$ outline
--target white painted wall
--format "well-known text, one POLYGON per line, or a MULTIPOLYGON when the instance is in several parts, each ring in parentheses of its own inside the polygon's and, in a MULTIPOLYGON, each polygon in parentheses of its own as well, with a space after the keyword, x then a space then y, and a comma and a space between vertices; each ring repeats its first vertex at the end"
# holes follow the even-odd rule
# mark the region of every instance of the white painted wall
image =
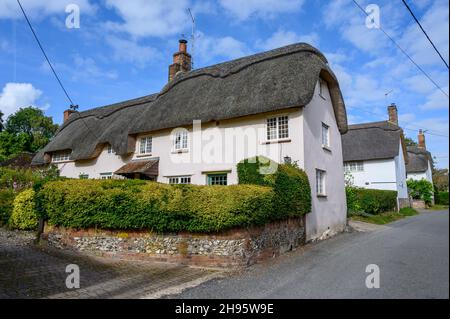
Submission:
POLYGON ((401 143, 400 141, 399 146, 399 154, 396 158, 395 156, 396 172, 396 182, 397 186, 398 198, 407 199, 408 197, 408 193, 406 179, 406 167, 405 160, 401 143))
POLYGON ((428 160, 428 167, 426 171, 425 172, 407 173, 407 179, 419 180, 424 179, 430 182, 431 183, 433 183, 432 178, 432 171, 430 162, 428 160))
POLYGON ((318 94, 318 86, 316 86, 316 91, 314 96, 310 103, 304 108, 304 138, 305 170, 309 178, 312 191, 312 212, 306 216, 306 231, 307 239, 315 239, 321 237, 326 233, 330 234, 341 231, 345 228, 347 217, 346 197, 344 186, 343 160, 342 153, 341 136, 337 124, 329 93, 326 88, 323 92, 323 97, 318 94), (320 169, 326 171, 326 197, 318 197, 316 193, 316 169, 320 169), (329 150, 323 148, 321 143, 322 123, 329 125, 330 137, 330 146, 329 150))
POLYGON ((400 141, 399 146, 399 155, 392 159, 370 160, 363 161, 363 171, 355 172, 351 172, 353 179, 354 186, 370 189, 391 190, 398 192, 398 198, 408 198, 408 194, 406 180, 406 168, 402 149, 400 141))

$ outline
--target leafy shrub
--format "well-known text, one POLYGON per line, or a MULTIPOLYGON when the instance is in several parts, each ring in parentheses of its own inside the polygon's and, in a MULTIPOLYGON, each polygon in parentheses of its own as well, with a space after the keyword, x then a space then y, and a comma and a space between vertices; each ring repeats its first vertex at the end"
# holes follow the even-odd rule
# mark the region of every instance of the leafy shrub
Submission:
POLYGON ((435 193, 435 204, 442 205, 449 205, 449 192, 438 192, 440 193, 435 193))
POLYGON ((397 206, 397 192, 395 191, 383 190, 367 189, 352 187, 346 187, 347 201, 347 206, 348 214, 351 215, 360 213, 373 214, 381 214, 379 213, 395 210, 397 206))
POLYGON ((235 227, 242 227, 254 225, 261 225, 273 219, 272 208, 274 192, 271 188, 253 185, 211 186, 185 185, 172 185, 141 181, 127 180, 68 180, 62 181, 49 182, 42 187, 39 196, 48 219, 49 224, 54 225, 75 228, 84 228, 95 227, 107 229, 149 229, 159 232, 177 232, 181 231, 200 232, 216 232, 235 227))
POLYGON ((253 184, 273 187, 275 194, 273 205, 274 215, 276 219, 299 216, 311 212, 311 191, 307 175, 303 170, 299 169, 296 163, 290 164, 278 164, 265 157, 260 156, 242 161, 237 165, 239 184, 253 184))
POLYGON ((432 203, 433 191, 433 184, 424 179, 419 180, 415 180, 409 179, 407 182, 408 191, 410 195, 413 199, 417 199, 424 200, 427 205, 429 205, 432 203))
POLYGON ((15 196, 15 192, 11 189, 0 189, 0 226, 9 224, 8 223, 8 221, 12 213, 13 209, 13 203, 15 196))
POLYGON ((16 196, 14 200, 13 209, 10 219, 9 223, 10 227, 22 230, 31 230, 36 228, 38 224, 38 218, 35 211, 35 207, 34 200, 35 193, 33 189, 28 189, 23 191, 16 196))

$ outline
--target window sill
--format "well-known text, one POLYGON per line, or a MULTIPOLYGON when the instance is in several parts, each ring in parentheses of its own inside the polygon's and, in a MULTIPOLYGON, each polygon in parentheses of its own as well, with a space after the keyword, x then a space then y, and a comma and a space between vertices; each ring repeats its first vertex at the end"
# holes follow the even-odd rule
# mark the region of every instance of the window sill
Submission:
POLYGON ((318 94, 320 98, 321 97, 323 100, 327 100, 322 94, 318 94))
POLYGON ((261 144, 272 144, 283 143, 287 143, 291 142, 291 139, 289 138, 285 139, 281 139, 273 140, 267 140, 262 142, 261 144))
POLYGON ((51 164, 60 164, 72 162, 74 161, 70 160, 64 160, 62 161, 52 161, 51 164))
POLYGON ((327 195, 325 194, 317 194, 317 197, 320 198, 327 198, 327 195))
POLYGON ((189 149, 181 149, 179 150, 172 150, 171 153, 173 154, 188 153, 189 151, 189 149))
POLYGON ((322 145, 322 148, 326 151, 331 153, 332 152, 331 148, 325 145, 322 145))
POLYGON ((151 157, 152 155, 152 153, 147 153, 143 154, 138 154, 135 156, 139 158, 142 157, 151 157))

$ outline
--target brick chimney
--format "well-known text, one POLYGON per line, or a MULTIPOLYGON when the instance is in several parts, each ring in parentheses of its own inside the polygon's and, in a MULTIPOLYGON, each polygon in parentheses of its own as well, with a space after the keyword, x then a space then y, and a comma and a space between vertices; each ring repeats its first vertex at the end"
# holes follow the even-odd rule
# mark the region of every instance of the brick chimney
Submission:
POLYGON ((388 110, 389 122, 390 122, 398 126, 398 114, 397 107, 395 103, 392 103, 392 104, 388 106, 388 110))
POLYGON ((180 41, 179 39, 179 50, 173 56, 173 62, 174 63, 169 66, 169 82, 175 77, 178 72, 187 72, 191 70, 191 56, 187 51, 187 42, 185 39, 181 39, 180 41))
POLYGON ((68 119, 71 114, 76 112, 77 111, 70 109, 68 109, 64 111, 63 116, 63 123, 65 123, 68 119))
POLYGON ((418 147, 424 150, 426 150, 425 137, 424 133, 423 133, 422 129, 419 130, 418 139, 418 147))

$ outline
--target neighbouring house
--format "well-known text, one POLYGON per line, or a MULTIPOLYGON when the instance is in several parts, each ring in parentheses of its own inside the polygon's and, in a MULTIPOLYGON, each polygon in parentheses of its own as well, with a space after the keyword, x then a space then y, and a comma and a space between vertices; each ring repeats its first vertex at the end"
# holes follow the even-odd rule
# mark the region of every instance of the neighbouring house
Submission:
POLYGON ((312 190, 312 212, 305 217, 306 235, 308 239, 343 230, 346 224, 346 205, 341 137, 347 130, 347 115, 339 84, 322 53, 308 44, 300 43, 191 71, 191 57, 186 48, 186 40, 180 40, 179 49, 173 56, 173 63, 169 67, 169 81, 159 93, 81 112, 64 111, 64 122, 53 139, 34 159, 35 164, 56 164, 62 176, 74 178, 136 178, 154 180, 161 183, 213 185, 226 185, 239 183, 235 165, 244 159, 260 155, 267 157, 278 163, 296 162, 308 175, 312 190))
POLYGON ((0 167, 5 167, 17 169, 26 168, 24 169, 32 168, 32 162, 33 158, 35 155, 35 153, 26 152, 22 152, 14 156, 9 159, 2 162, 0 162, 0 167))
POLYGON ((396 104, 391 104, 388 108, 389 121, 385 121, 357 124, 348 126, 348 132, 342 136, 344 167, 344 171, 352 175, 354 186, 371 189, 390 190, 397 191, 398 207, 410 206, 406 180, 406 164, 408 160, 403 131, 398 125, 398 116, 396 104))
POLYGON ((433 162, 432 157, 430 152, 426 150, 425 137, 423 131, 419 129, 418 140, 418 146, 408 146, 407 151, 409 160, 407 166, 406 164, 407 179, 419 180, 424 179, 433 184, 432 176, 432 172, 433 162))

